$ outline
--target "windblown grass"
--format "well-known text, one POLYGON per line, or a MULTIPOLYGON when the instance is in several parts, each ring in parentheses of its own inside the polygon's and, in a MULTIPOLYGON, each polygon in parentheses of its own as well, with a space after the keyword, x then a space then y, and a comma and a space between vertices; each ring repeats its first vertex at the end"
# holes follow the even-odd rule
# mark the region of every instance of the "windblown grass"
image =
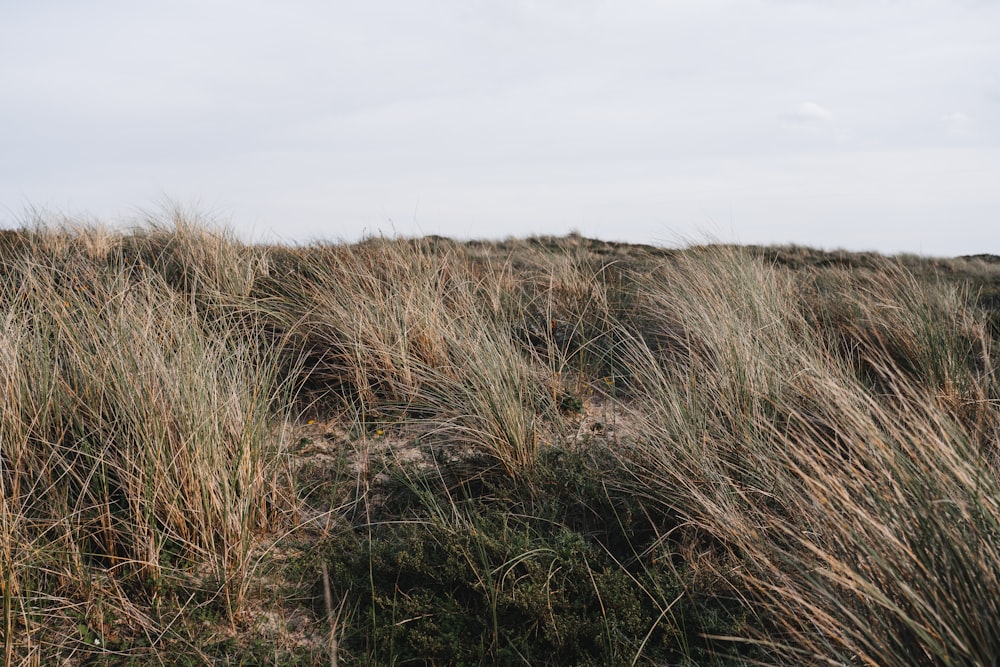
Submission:
POLYGON ((651 307, 686 325, 700 360, 686 368, 663 364, 638 340, 634 349, 643 399, 633 408, 638 437, 620 456, 633 469, 635 489, 718 540, 727 554, 718 564, 762 620, 755 638, 782 662, 889 665, 992 664, 999 654, 995 589, 998 583, 997 483, 993 452, 997 436, 995 376, 988 351, 993 343, 959 291, 950 285, 921 283, 892 266, 873 276, 820 273, 812 281, 757 262, 740 252, 711 250, 681 261, 650 284, 651 307))
POLYGON ((156 600, 160 586, 182 568, 209 568, 229 616, 239 614, 253 567, 251 557, 252 535, 284 521, 284 515, 294 509, 287 469, 281 458, 281 427, 292 398, 287 383, 277 376, 276 348, 246 335, 227 335, 218 328, 208 329, 195 301, 196 294, 172 291, 158 273, 129 256, 119 238, 89 230, 84 232, 34 230, 9 239, 3 259, 4 318, 0 338, 3 395, 0 399, 0 483, 2 533, 5 664, 40 661, 54 649, 72 653, 98 646, 120 630, 109 629, 119 621, 149 634, 161 632, 154 620, 136 610, 156 600))
POLYGON ((573 237, 462 244, 438 238, 301 246, 250 245, 177 213, 126 233, 86 226, 34 227, 3 233, 0 242, 0 638, 4 664, 183 662, 245 664, 795 664, 948 665, 995 664, 1000 653, 1000 500, 996 361, 999 270, 990 257, 938 260, 778 248, 694 247, 679 251, 610 244, 573 237))

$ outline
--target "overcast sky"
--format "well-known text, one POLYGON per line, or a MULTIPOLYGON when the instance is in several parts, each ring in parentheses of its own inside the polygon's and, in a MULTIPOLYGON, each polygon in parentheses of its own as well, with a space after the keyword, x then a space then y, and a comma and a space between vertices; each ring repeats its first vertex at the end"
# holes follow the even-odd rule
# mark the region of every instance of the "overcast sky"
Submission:
POLYGON ((1000 250, 1000 2, 984 0, 423 0, 314 1, 298 0, 47 1, 0 1, 0 227, 21 224, 28 208, 125 224, 168 198, 260 240, 355 239, 368 233, 497 237, 578 231, 589 237, 663 244, 711 235, 724 242, 781 243, 946 255, 1000 250))

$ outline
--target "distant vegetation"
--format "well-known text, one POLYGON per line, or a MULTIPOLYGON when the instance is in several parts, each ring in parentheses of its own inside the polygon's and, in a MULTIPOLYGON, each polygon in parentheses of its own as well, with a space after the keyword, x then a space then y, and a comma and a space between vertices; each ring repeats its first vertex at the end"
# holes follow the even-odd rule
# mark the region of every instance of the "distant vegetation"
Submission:
POLYGON ((367 240, 359 244, 253 245, 179 215, 124 233, 87 226, 38 226, 0 234, 0 663, 7 665, 366 665, 966 665, 995 664, 1000 654, 1000 397, 996 356, 1000 326, 1000 262, 992 255, 949 260, 779 248, 703 246, 672 250, 571 237, 461 243, 439 238, 367 240))

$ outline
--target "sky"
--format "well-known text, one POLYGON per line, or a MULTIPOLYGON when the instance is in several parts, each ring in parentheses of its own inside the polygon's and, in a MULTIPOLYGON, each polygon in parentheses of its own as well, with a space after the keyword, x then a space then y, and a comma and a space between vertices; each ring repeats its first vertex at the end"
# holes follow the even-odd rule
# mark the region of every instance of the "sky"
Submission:
POLYGON ((1000 0, 177 0, 158 2, 138 0, 0 1, 0 227, 19 226, 37 216, 129 225, 176 205, 253 241, 353 240, 376 234, 495 238, 578 232, 588 237, 663 245, 706 241, 800 245, 946 256, 1000 250, 1000 0))

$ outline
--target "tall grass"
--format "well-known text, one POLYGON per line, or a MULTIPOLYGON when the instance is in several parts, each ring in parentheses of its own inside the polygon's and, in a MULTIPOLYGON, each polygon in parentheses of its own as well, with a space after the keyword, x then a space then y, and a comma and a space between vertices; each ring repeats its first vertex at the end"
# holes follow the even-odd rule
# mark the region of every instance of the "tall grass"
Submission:
MULTIPOLYGON (((133 231, 112 232, 91 226, 29 228, 0 235, 0 637, 5 665, 143 658, 187 641, 192 662, 219 658, 185 628, 197 608, 213 608, 211 623, 245 628, 255 589, 264 585, 262 543, 271 538, 284 553, 300 533, 329 541, 321 568, 302 562, 329 598, 315 625, 338 618, 339 656, 391 660, 433 645, 437 661, 461 653, 497 663, 529 655, 546 664, 579 661, 912 665, 995 664, 1000 651, 1000 501, 995 311, 987 311, 996 277, 986 264, 714 246, 669 251, 568 238, 461 244, 441 239, 370 239, 355 245, 268 246, 248 244, 176 212, 133 231), (344 462, 388 429, 394 429, 382 479, 365 465, 319 471, 309 484, 356 488, 353 504, 322 508, 334 536, 294 524, 307 499, 296 489, 292 443, 318 438, 344 462), (465 630, 483 632, 473 647, 454 644, 465 630), (470 609, 488 614, 485 624, 469 621, 470 609), (344 614, 332 614, 334 591, 344 614)), ((309 498, 344 498, 350 490, 312 488, 309 498)))
POLYGON ((1000 568, 998 533, 1000 490, 988 448, 996 445, 995 380, 988 352, 991 343, 961 295, 945 285, 919 284, 908 275, 889 269, 876 277, 826 273, 808 281, 735 251, 711 250, 688 256, 658 275, 649 288, 649 304, 664 320, 684 322, 687 336, 681 341, 693 361, 685 365, 665 364, 638 340, 632 349, 644 397, 633 409, 636 440, 621 456, 634 469, 634 485, 652 502, 677 513, 720 544, 725 554, 716 565, 761 619, 756 639, 785 662, 884 665, 993 664, 1000 653, 996 590, 1000 568))
POLYGON ((127 624, 150 622, 125 610, 127 599, 154 599, 165 576, 176 576, 178 567, 209 567, 232 614, 239 613, 249 580, 253 536, 282 521, 292 507, 287 467, 282 463, 280 429, 291 398, 277 374, 277 353, 266 341, 207 328, 196 303, 196 292, 180 293, 170 288, 159 274, 129 256, 119 237, 36 229, 23 234, 4 250, 0 291, 4 296, 4 318, 0 332, 0 387, 0 484, 2 492, 0 551, 4 562, 4 643, 6 664, 38 661, 51 644, 67 646, 101 638, 114 617, 127 624), (101 593, 104 580, 132 591, 117 599, 101 593), (99 611, 90 604, 98 598, 118 609, 99 611))
POLYGON ((310 371, 304 389, 346 402, 371 421, 406 419, 434 423, 440 436, 453 438, 487 454, 512 473, 530 464, 539 435, 536 414, 551 410, 551 396, 539 382, 538 372, 525 357, 512 332, 510 294, 514 280, 503 262, 472 263, 454 244, 372 239, 352 248, 322 246, 301 250, 293 257, 285 257, 296 275, 293 284, 268 284, 269 300, 258 303, 258 309, 276 330, 288 332, 309 355, 310 371))

